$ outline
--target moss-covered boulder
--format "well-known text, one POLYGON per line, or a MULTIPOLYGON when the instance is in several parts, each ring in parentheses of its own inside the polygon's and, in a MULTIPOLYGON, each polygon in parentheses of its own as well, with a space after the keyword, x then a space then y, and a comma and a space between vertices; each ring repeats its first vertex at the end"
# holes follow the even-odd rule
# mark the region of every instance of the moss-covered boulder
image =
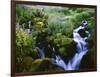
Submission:
POLYGON ((33 62, 34 61, 32 57, 28 56, 24 57, 22 61, 23 69, 22 71, 24 72, 29 71, 30 68, 33 62))
POLYGON ((32 57, 34 59, 38 58, 38 51, 35 47, 34 49, 31 49, 29 53, 26 55, 32 57))
POLYGON ((51 60, 52 59, 46 58, 42 59, 36 59, 33 63, 30 69, 30 71, 50 71, 48 70, 52 69, 53 66, 51 60))
POLYGON ((62 46, 71 44, 73 42, 72 38, 65 38, 67 37, 61 39, 61 44, 62 46))
POLYGON ((58 51, 62 58, 66 61, 70 60, 76 52, 76 44, 72 39, 71 42, 63 44, 62 46, 58 48, 59 50, 58 51))
POLYGON ((60 47, 59 50, 60 55, 64 56, 62 57, 67 57, 67 52, 65 47, 60 47))

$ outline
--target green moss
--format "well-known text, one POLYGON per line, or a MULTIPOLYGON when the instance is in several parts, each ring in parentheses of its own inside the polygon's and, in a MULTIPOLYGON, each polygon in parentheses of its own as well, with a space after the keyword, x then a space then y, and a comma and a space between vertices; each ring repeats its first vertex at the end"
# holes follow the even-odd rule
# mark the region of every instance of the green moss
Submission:
POLYGON ((63 45, 67 45, 72 43, 72 39, 70 38, 62 38, 61 44, 63 45))
POLYGON ((60 47, 59 50, 60 55, 64 56, 62 57, 67 57, 67 51, 65 47, 60 47))
POLYGON ((33 63, 32 67, 31 67, 30 71, 48 71, 50 68, 51 70, 53 66, 51 61, 50 58, 46 58, 42 59, 36 59, 33 63))
POLYGON ((28 56, 24 58, 22 62, 22 63, 24 66, 25 67, 30 67, 32 65, 33 59, 32 57, 28 56))

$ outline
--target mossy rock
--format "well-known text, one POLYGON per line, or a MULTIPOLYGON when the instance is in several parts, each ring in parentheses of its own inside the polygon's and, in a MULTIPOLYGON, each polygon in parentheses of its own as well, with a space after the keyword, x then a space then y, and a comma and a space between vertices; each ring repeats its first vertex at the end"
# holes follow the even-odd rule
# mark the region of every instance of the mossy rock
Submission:
POLYGON ((67 61, 73 57, 73 56, 76 52, 76 44, 72 39, 71 42, 67 44, 63 44, 62 46, 58 47, 58 51, 62 58, 67 61))
POLYGON ((29 56, 33 58, 34 59, 38 58, 38 51, 35 47, 34 49, 31 49, 29 54, 26 54, 29 56))
POLYGON ((59 50, 60 55, 61 55, 65 57, 66 56, 67 58, 67 52, 65 47, 60 47, 59 50))
POLYGON ((52 71, 59 72, 64 72, 64 69, 59 67, 55 67, 52 71))
POLYGON ((48 42, 53 41, 54 37, 52 36, 48 36, 47 38, 48 42))
POLYGON ((22 62, 23 66, 28 67, 30 67, 32 65, 33 59, 32 57, 28 56, 26 58, 25 56, 22 62))
POLYGON ((48 32, 47 28, 43 28, 42 31, 43 32, 48 32))
POLYGON ((53 66, 50 58, 46 58, 42 59, 36 59, 33 63, 33 64, 30 69, 31 73, 33 71, 37 72, 38 71, 47 71, 51 69, 52 69, 53 66))
POLYGON ((44 23, 43 25, 43 22, 37 22, 36 25, 42 27, 43 27, 44 23))
POLYGON ((61 45, 68 45, 72 43, 72 39, 70 38, 62 38, 61 43, 61 45))
POLYGON ((56 36, 58 37, 62 36, 62 33, 57 33, 56 36))
POLYGON ((54 39, 54 43, 57 44, 59 44, 60 40, 61 39, 54 39))
POLYGON ((65 45, 68 45, 73 42, 72 38, 70 38, 65 35, 62 34, 62 33, 57 33, 57 34, 55 34, 54 36, 50 37, 50 39, 52 39, 54 44, 57 46, 58 45, 58 48, 59 46, 65 46, 65 45), (58 44, 59 44, 59 45, 58 44))

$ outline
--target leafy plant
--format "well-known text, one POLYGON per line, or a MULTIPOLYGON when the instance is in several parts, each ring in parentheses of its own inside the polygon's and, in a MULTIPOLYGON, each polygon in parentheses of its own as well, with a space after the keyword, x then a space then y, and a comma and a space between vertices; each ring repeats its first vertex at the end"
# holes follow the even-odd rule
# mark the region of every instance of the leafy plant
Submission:
MULTIPOLYGON (((54 7, 56 6, 45 7, 45 6, 41 8, 39 7, 34 7, 36 6, 29 8, 31 7, 24 6, 19 4, 19 5, 16 6, 16 24, 18 23, 19 24, 19 28, 18 29, 16 25, 16 61, 17 72, 29 72, 46 71, 50 71, 48 70, 55 71, 64 71, 62 68, 58 67, 53 64, 52 63, 51 59, 53 55, 52 54, 52 47, 54 47, 56 51, 55 52, 60 55, 65 62, 66 62, 72 58, 76 51, 76 44, 73 39, 72 37, 73 31, 76 28, 81 25, 81 21, 85 19, 86 20, 88 21, 88 29, 91 34, 91 36, 89 40, 85 40, 88 42, 89 51, 91 51, 92 52, 88 53, 89 58, 93 58, 91 57, 95 55, 93 55, 95 50, 93 49, 95 49, 94 44, 95 46, 95 40, 93 40, 97 38, 95 38, 94 21, 94 9, 86 8, 80 8, 62 7, 54 7), (39 55, 39 51, 36 49, 39 45, 40 43, 42 48, 44 48, 44 53, 46 54, 46 58, 40 59, 39 55), (29 29, 29 21, 31 21, 31 33, 27 33, 25 29, 29 29)), ((82 64, 85 65, 86 65, 84 59, 82 64)), ((93 65, 96 63, 91 61, 92 65, 93 65)), ((84 35, 83 33, 82 35, 84 35)))

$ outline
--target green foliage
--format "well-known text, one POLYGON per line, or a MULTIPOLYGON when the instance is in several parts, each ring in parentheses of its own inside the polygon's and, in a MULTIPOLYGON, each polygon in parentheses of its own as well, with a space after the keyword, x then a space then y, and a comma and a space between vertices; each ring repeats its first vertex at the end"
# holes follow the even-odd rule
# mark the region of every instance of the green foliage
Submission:
MULTIPOLYGON (((25 23, 26 27, 27 25, 27 23, 30 18, 29 10, 23 6, 21 5, 17 5, 16 10, 16 22, 17 22, 21 25, 25 23)), ((21 28, 23 27, 21 26, 20 26, 21 28)))
POLYGON ((50 19, 48 21, 48 29, 50 32, 55 34, 56 33, 60 33, 58 32, 64 33, 71 32, 69 31, 73 30, 73 25, 69 19, 68 18, 68 17, 61 14, 54 14, 54 16, 50 16, 50 19), (51 17, 52 17, 52 18, 51 19, 51 17))
POLYGON ((57 33, 55 34, 51 36, 50 36, 48 40, 53 42, 55 45, 59 47, 60 46, 65 46, 71 43, 72 43, 72 38, 66 37, 68 36, 61 34, 63 33, 57 33))
MULTIPOLYGON (((52 54, 51 50, 47 47, 49 43, 50 44, 53 45, 57 49, 56 53, 57 51, 66 62, 67 59, 67 61, 72 58, 76 51, 76 44, 73 40, 71 36, 74 29, 75 28, 81 25, 81 21, 85 19, 88 21, 88 29, 91 33, 91 36, 89 40, 86 41, 90 44, 88 44, 89 50, 88 56, 90 56, 89 59, 89 61, 91 57, 93 60, 92 56, 95 57, 93 54, 95 53, 93 49, 97 49, 94 47, 95 43, 95 39, 94 20, 94 9, 87 8, 83 8, 59 7, 45 7, 41 9, 42 8, 36 7, 29 7, 21 5, 17 5, 16 8, 16 23, 19 23, 19 28, 16 28, 16 62, 17 72, 29 72, 46 71, 63 71, 63 69, 58 67, 53 64, 52 64, 51 60, 52 54), (45 50, 46 58, 40 59, 39 60, 38 53, 39 53, 37 49, 36 49, 38 41, 41 42, 45 43, 45 50), (33 22, 31 24, 32 32, 29 34, 24 31, 27 29, 28 29, 28 23, 29 21, 33 22), (24 28, 23 26, 24 24, 24 28), (91 46, 92 44, 93 46, 91 46)), ((82 65, 86 65, 85 62, 86 64, 85 60, 82 64, 82 65)), ((95 62, 91 63, 95 65, 95 62)), ((87 61, 89 62, 88 59, 87 61)))
MULTIPOLYGON (((24 30, 20 28, 21 29, 16 29, 16 60, 18 65, 22 63, 24 57, 31 53, 33 46, 33 44, 32 37, 28 35, 28 34, 24 32, 24 30)), ((34 56, 34 55, 33 54, 33 56, 34 56)))
MULTIPOLYGON (((92 21, 94 17, 94 9, 90 9, 86 8, 82 9, 84 8, 78 8, 74 11, 74 15, 73 13, 71 19, 72 22, 75 26, 75 28, 79 26, 81 23, 81 21, 85 19, 86 20, 87 20, 89 25, 87 26, 91 27, 89 26, 93 27, 94 26, 89 24, 94 23, 92 21)), ((91 28, 91 30, 92 30, 92 29, 91 28)))
POLYGON ((60 54, 65 57, 67 58, 67 52, 65 47, 60 47, 59 50, 60 54))
POLYGON ((33 59, 34 58, 28 56, 24 58, 22 62, 22 63, 26 69, 27 66, 28 67, 30 67, 32 65, 33 59))
POLYGON ((24 56, 27 52, 28 53, 30 46, 32 49, 33 44, 32 41, 33 43, 32 38, 32 37, 28 35, 28 34, 24 32, 24 30, 20 28, 21 29, 16 29, 16 42, 17 54, 15 55, 19 55, 17 56, 22 55, 24 56))

